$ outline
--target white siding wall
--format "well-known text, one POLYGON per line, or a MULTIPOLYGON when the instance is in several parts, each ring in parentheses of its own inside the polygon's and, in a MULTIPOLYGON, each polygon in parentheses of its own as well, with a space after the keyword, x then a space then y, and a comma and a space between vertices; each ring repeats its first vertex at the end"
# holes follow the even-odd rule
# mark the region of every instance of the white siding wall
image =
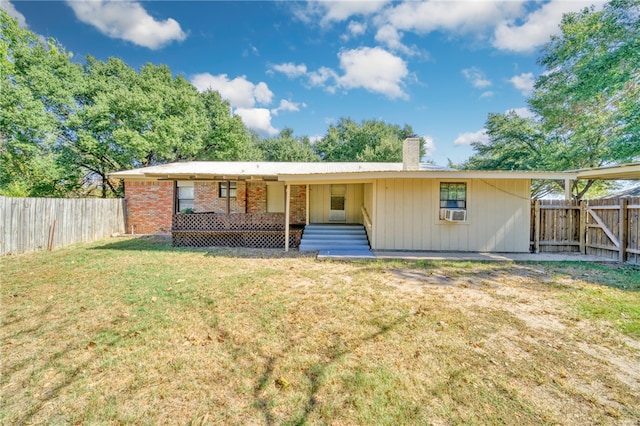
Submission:
POLYGON ((495 180, 469 179, 465 180, 448 180, 467 183, 467 223, 452 223, 439 220, 439 183, 446 180, 430 179, 381 179, 373 186, 376 196, 367 197, 367 203, 371 199, 375 203, 374 226, 374 249, 385 250, 485 251, 490 252, 527 252, 529 248, 530 206, 530 183, 529 179, 495 180))
MULTIPOLYGON (((330 191, 330 185, 309 185, 310 209, 310 223, 329 223, 330 191)), ((346 223, 362 223, 362 215, 361 210, 364 200, 364 184, 348 184, 346 196, 346 223)))

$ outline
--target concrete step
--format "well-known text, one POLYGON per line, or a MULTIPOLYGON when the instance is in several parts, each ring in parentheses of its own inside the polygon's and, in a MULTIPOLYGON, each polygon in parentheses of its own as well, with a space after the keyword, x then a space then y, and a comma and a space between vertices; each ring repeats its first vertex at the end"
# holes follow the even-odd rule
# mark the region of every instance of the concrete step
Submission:
POLYGON ((347 253, 348 252, 359 253, 360 257, 370 252, 370 248, 364 227, 361 225, 307 225, 304 230, 301 242, 299 248, 300 251, 315 251, 332 252, 336 250, 347 253))
POLYGON ((331 249, 350 250, 369 250, 369 244, 351 244, 342 242, 338 243, 328 244, 320 244, 311 242, 300 243, 299 251, 306 251, 327 250, 331 249))

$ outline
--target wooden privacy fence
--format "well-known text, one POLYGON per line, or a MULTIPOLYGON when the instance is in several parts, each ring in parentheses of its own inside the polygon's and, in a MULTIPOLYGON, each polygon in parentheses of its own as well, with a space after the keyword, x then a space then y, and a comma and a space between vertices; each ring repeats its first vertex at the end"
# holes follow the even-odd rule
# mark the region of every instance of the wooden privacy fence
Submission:
POLYGON ((76 243, 93 241, 110 236, 115 233, 124 233, 125 229, 124 206, 124 199, 96 199, 92 198, 80 199, 32 198, 12 198, 0 196, 0 255, 15 254, 33 251, 57 248, 76 243))
POLYGON ((609 258, 640 265, 640 196, 631 198, 589 200, 580 202, 559 200, 539 200, 535 202, 532 211, 532 222, 531 237, 534 252, 575 252, 609 258))

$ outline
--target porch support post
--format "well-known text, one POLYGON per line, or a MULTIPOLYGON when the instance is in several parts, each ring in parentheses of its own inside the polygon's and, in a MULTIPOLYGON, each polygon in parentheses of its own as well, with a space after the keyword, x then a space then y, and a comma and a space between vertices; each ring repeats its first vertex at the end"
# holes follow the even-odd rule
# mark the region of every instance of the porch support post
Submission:
POLYGON ((564 188, 564 192, 565 200, 569 201, 570 200, 572 199, 571 186, 571 180, 567 178, 565 179, 564 188))
POLYGON ((305 225, 309 225, 310 215, 310 209, 309 211, 310 203, 310 196, 309 191, 310 187, 308 183, 306 186, 306 205, 305 209, 306 209, 305 225))
POLYGON ((289 240, 290 232, 289 228, 290 224, 290 185, 285 183, 285 252, 289 252, 289 240))
POLYGON ((227 214, 228 216, 231 212, 230 201, 230 182, 228 179, 226 182, 226 208, 227 214))

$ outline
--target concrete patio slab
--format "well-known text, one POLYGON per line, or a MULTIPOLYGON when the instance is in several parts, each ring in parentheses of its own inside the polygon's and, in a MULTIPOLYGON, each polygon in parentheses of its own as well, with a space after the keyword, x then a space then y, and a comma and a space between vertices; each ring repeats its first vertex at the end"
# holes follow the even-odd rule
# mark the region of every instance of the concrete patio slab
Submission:
POLYGON ((614 259, 587 255, 583 255, 576 253, 541 253, 537 254, 529 253, 489 253, 467 252, 420 252, 398 251, 372 251, 373 256, 364 256, 360 257, 352 255, 342 255, 338 252, 332 253, 325 253, 317 255, 319 259, 327 258, 342 259, 369 259, 373 258, 391 260, 433 260, 456 261, 501 261, 505 262, 518 261, 545 262, 561 262, 565 261, 582 262, 613 263, 618 262, 614 259))

